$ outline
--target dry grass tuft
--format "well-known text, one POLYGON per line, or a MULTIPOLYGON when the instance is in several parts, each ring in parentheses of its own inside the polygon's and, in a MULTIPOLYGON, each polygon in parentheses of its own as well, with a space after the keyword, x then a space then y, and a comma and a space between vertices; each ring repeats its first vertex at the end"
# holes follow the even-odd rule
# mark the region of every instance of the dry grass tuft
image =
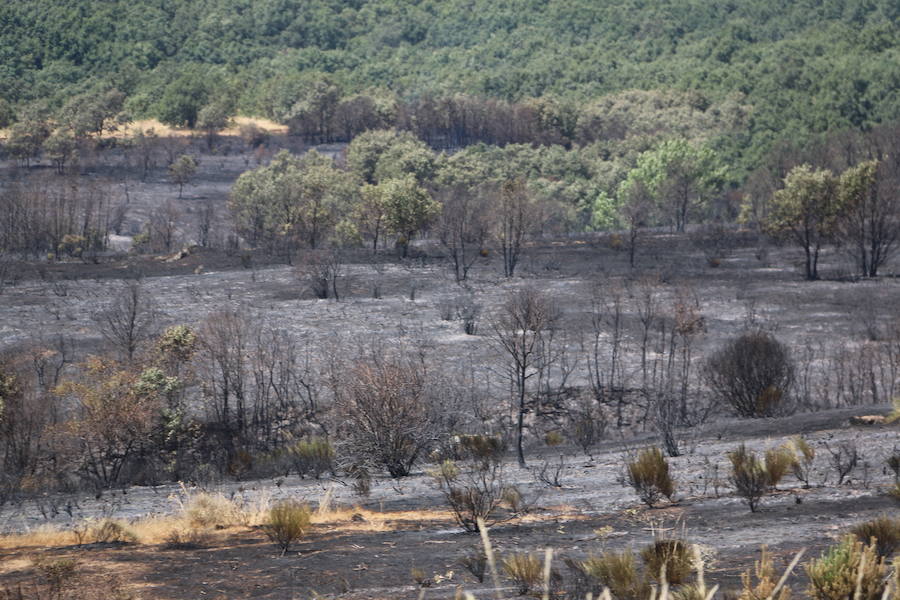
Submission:
POLYGON ((524 595, 535 589, 541 584, 543 577, 543 564, 540 557, 536 554, 516 553, 502 559, 501 563, 503 572, 515 585, 519 594, 524 595))
POLYGON ((883 516, 858 524, 849 530, 863 544, 874 543, 877 554, 881 557, 890 558, 900 546, 900 518, 893 518, 883 516))
POLYGON ((641 557, 646 565, 648 576, 660 581, 663 570, 665 566, 665 578, 668 583, 675 585, 685 583, 693 569, 694 562, 692 553, 687 543, 679 539, 660 539, 641 550, 641 557))
POLYGON ((670 474, 668 462, 660 449, 656 447, 642 449, 637 455, 626 462, 626 472, 629 483, 644 503, 652 508, 662 496, 671 500, 675 490, 674 482, 670 474))
POLYGON ((609 588, 615 598, 626 599, 642 599, 650 597, 651 584, 640 571, 635 554, 629 551, 619 553, 607 551, 597 556, 591 555, 579 565, 579 569, 589 580, 594 590, 604 587, 609 588))
POLYGON ((789 600, 791 592, 789 587, 784 586, 777 590, 779 578, 775 570, 771 555, 766 547, 762 545, 760 559, 755 562, 753 573, 749 570, 741 574, 742 589, 738 600, 766 600, 770 598, 777 592, 777 600, 789 600))
POLYGON ((263 528, 267 536, 281 551, 282 556, 287 552, 291 544, 300 539, 310 526, 311 511, 307 505, 293 500, 284 500, 274 505, 269 512, 269 517, 263 528))

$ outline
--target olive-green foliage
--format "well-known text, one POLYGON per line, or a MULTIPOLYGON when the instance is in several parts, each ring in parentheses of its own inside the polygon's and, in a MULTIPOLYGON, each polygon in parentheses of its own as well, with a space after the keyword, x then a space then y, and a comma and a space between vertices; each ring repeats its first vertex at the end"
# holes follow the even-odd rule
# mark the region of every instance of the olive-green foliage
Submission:
POLYGON ((301 441, 288 448, 287 453, 299 477, 310 475, 317 480, 324 473, 333 469, 335 453, 333 448, 327 440, 316 437, 301 441))
POLYGON ((878 556, 875 545, 866 545, 849 535, 838 544, 829 549, 818 559, 811 560, 806 566, 806 571, 810 581, 808 592, 812 600, 845 600, 849 598, 857 598, 861 600, 875 600, 882 597, 885 585, 886 566, 883 559, 878 556))
POLYGON ((788 446, 779 446, 781 447, 767 449, 764 456, 764 466, 769 487, 774 489, 781 480, 792 470, 793 466, 797 459, 792 449, 788 446))
POLYGON ((889 559, 900 546, 900 518, 894 518, 883 516, 871 520, 857 524, 851 530, 858 540, 866 544, 874 542, 878 555, 889 559))
POLYGON ((233 186, 229 200, 229 205, 238 232, 252 245, 266 245, 280 239, 315 248, 327 241, 339 221, 348 213, 357 188, 353 179, 347 172, 336 168, 330 158, 312 151, 301 157, 293 156, 285 150, 274 156, 270 164, 242 174, 233 186))
POLYGON ((737 449, 728 454, 732 467, 730 480, 737 494, 745 499, 751 509, 754 513, 760 500, 770 486, 770 478, 764 465, 752 451, 747 449, 742 443, 737 449))
POLYGON ((523 595, 536 588, 541 584, 543 573, 543 562, 537 554, 515 553, 503 558, 501 562, 501 568, 503 572, 515 585, 519 594, 523 595))
POLYGON ((838 180, 831 171, 823 169, 814 170, 808 165, 801 165, 792 169, 784 179, 784 188, 775 192, 765 227, 769 233, 787 238, 800 247, 805 253, 805 274, 808 279, 818 279, 818 260, 822 246, 831 240, 836 234, 840 209, 838 199, 838 180))
MULTIPOLYGON (((808 4, 755 0, 737 3, 700 3, 678 0, 665 4, 637 2, 607 3, 579 0, 558 3, 449 0, 441 2, 259 0, 250 9, 244 0, 174 1, 86 0, 74 4, 39 0, 3 3, 0 13, 4 71, 0 76, 0 96, 17 104, 43 98, 55 107, 100 82, 110 82, 129 96, 125 106, 139 117, 154 113, 175 124, 194 123, 203 107, 219 96, 233 96, 240 111, 311 124, 314 136, 335 137, 343 132, 319 126, 321 117, 342 112, 367 129, 389 127, 404 117, 396 108, 396 94, 412 98, 436 115, 459 93, 524 102, 515 117, 532 115, 538 132, 587 140, 619 140, 631 120, 639 134, 654 134, 660 121, 674 135, 712 120, 742 123, 753 113, 745 134, 719 140, 727 152, 738 150, 752 160, 763 155, 775 134, 797 139, 811 132, 866 126, 898 116, 894 83, 900 77, 898 10, 893 0, 850 0, 810 9, 808 4), (656 91, 661 86, 690 92, 656 91)), ((466 116, 477 126, 478 111, 466 116)))
POLYGON ((658 447, 650 447, 642 450, 634 457, 626 461, 626 472, 628 481, 643 502, 652 507, 664 496, 670 501, 675 491, 674 482, 669 472, 669 466, 666 458, 658 447))
POLYGON ((135 535, 123 522, 107 518, 102 520, 95 526, 90 529, 89 536, 94 542, 103 543, 132 543, 138 540, 135 535))
POLYGON ((263 528, 270 541, 282 550, 282 555, 286 553, 292 543, 300 539, 310 525, 311 512, 308 506, 293 500, 285 500, 276 504, 270 509, 268 519, 263 528))
POLYGON ((641 552, 641 557, 645 564, 648 576, 658 581, 660 580, 663 566, 665 564, 665 577, 669 584, 681 584, 686 582, 694 566, 694 559, 691 549, 685 541, 678 539, 658 539, 652 544, 644 548, 641 552))
POLYGON ((650 596, 650 582, 641 571, 635 555, 632 551, 617 552, 607 551, 597 555, 591 555, 578 565, 581 572, 588 577, 593 589, 608 587, 615 598, 623 600, 644 600, 650 596))

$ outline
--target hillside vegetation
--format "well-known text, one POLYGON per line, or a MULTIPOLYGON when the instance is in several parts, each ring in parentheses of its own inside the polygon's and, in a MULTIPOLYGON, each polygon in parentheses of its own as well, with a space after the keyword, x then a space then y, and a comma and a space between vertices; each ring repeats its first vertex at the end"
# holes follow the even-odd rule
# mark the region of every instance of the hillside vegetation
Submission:
POLYGON ((734 159, 744 155, 746 166, 755 166, 774 140, 837 129, 864 128, 900 117, 900 5, 890 0, 755 0, 711 3, 699 0, 625 1, 349 0, 96 0, 7 2, 0 11, 0 96, 19 110, 33 101, 49 102, 49 109, 58 109, 74 96, 114 88, 126 93, 125 109, 134 117, 152 116, 194 124, 199 106, 227 101, 226 111, 262 115, 285 123, 317 98, 334 101, 363 93, 390 122, 398 102, 459 94, 516 102, 537 98, 553 98, 553 118, 564 139, 578 141, 576 125, 597 98, 631 89, 692 91, 692 106, 699 111, 727 101, 748 109, 749 118, 721 144, 734 159), (186 114, 177 108, 187 102, 196 106, 186 114))

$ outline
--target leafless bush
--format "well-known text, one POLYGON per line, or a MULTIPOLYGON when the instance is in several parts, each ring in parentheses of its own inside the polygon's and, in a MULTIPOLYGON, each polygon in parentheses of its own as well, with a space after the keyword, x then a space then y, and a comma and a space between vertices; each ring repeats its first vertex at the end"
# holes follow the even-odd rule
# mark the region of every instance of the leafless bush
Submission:
POLYGON ((337 410, 344 423, 343 432, 343 445, 351 455, 364 457, 373 464, 385 469, 394 478, 406 476, 423 453, 437 438, 447 433, 442 426, 444 410, 435 395, 422 357, 408 351, 388 352, 385 357, 373 352, 349 365, 336 389, 337 410))
POLYGON ((296 269, 297 277, 304 286, 306 291, 319 299, 325 299, 332 298, 336 301, 340 300, 338 281, 342 277, 344 264, 342 254, 336 250, 310 250, 303 253, 296 269))
POLYGON ((772 416, 784 410, 794 375, 794 367, 787 347, 767 333, 758 331, 744 334, 728 343, 708 360, 705 373, 708 383, 715 393, 731 406, 740 417, 759 417, 772 416))
POLYGON ((823 444, 830 456, 830 464, 838 476, 837 486, 843 485, 844 480, 858 464, 859 460, 859 455, 858 448, 855 441, 844 441, 833 447, 826 442, 823 444))
POLYGON ((132 361, 140 346, 152 336, 157 317, 155 304, 138 280, 127 284, 119 292, 116 298, 102 311, 94 315, 94 319, 102 336, 114 349, 128 361, 132 361))
POLYGON ((802 483, 804 488, 809 488, 813 465, 815 460, 816 453, 814 448, 810 445, 806 439, 801 436, 796 436, 790 443, 795 454, 795 458, 792 464, 792 470, 795 477, 802 483))
POLYGON ((452 460, 445 460, 431 473, 434 478, 458 524, 465 530, 471 532, 479 531, 479 519, 489 525, 494 522, 496 511, 504 499, 503 467, 501 463, 487 462, 477 462, 460 468, 452 460))
POLYGON ((534 470, 533 472, 537 481, 541 482, 550 487, 557 488, 562 488, 561 475, 565 468, 565 462, 564 455, 561 454, 558 461, 554 463, 548 460, 544 460, 540 467, 534 470))
POLYGON ((607 423, 602 407, 598 406, 588 397, 579 401, 574 409, 569 412, 568 416, 569 432, 573 439, 581 448, 584 453, 590 456, 590 450, 598 440, 602 438, 606 429, 607 423))

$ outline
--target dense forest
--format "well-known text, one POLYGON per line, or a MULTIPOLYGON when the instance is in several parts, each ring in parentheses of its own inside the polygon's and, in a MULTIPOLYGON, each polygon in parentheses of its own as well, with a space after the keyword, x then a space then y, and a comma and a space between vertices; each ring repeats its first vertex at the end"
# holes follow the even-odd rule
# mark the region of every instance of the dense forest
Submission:
MULTIPOLYGON (((891 0, 760 0, 710 3, 697 0, 602 2, 587 1, 387 0, 96 0, 70 1, 7 2, 0 9, 0 121, 10 121, 18 114, 56 114, 76 98, 94 97, 114 89, 125 95, 123 110, 131 117, 156 117, 174 124, 196 124, 204 107, 215 107, 216 112, 252 114, 292 124, 297 132, 319 141, 343 141, 362 130, 440 119, 446 121, 475 102, 481 116, 505 113, 508 120, 519 121, 524 107, 537 116, 540 132, 475 135, 476 141, 581 144, 615 134, 614 127, 590 124, 612 104, 607 98, 628 90, 652 91, 657 104, 674 92, 694 110, 738 113, 738 125, 713 142, 742 179, 780 138, 796 140, 829 130, 868 127, 900 118, 900 5, 891 0)), ((473 140, 429 127, 415 132, 434 145, 455 145, 473 140)))

